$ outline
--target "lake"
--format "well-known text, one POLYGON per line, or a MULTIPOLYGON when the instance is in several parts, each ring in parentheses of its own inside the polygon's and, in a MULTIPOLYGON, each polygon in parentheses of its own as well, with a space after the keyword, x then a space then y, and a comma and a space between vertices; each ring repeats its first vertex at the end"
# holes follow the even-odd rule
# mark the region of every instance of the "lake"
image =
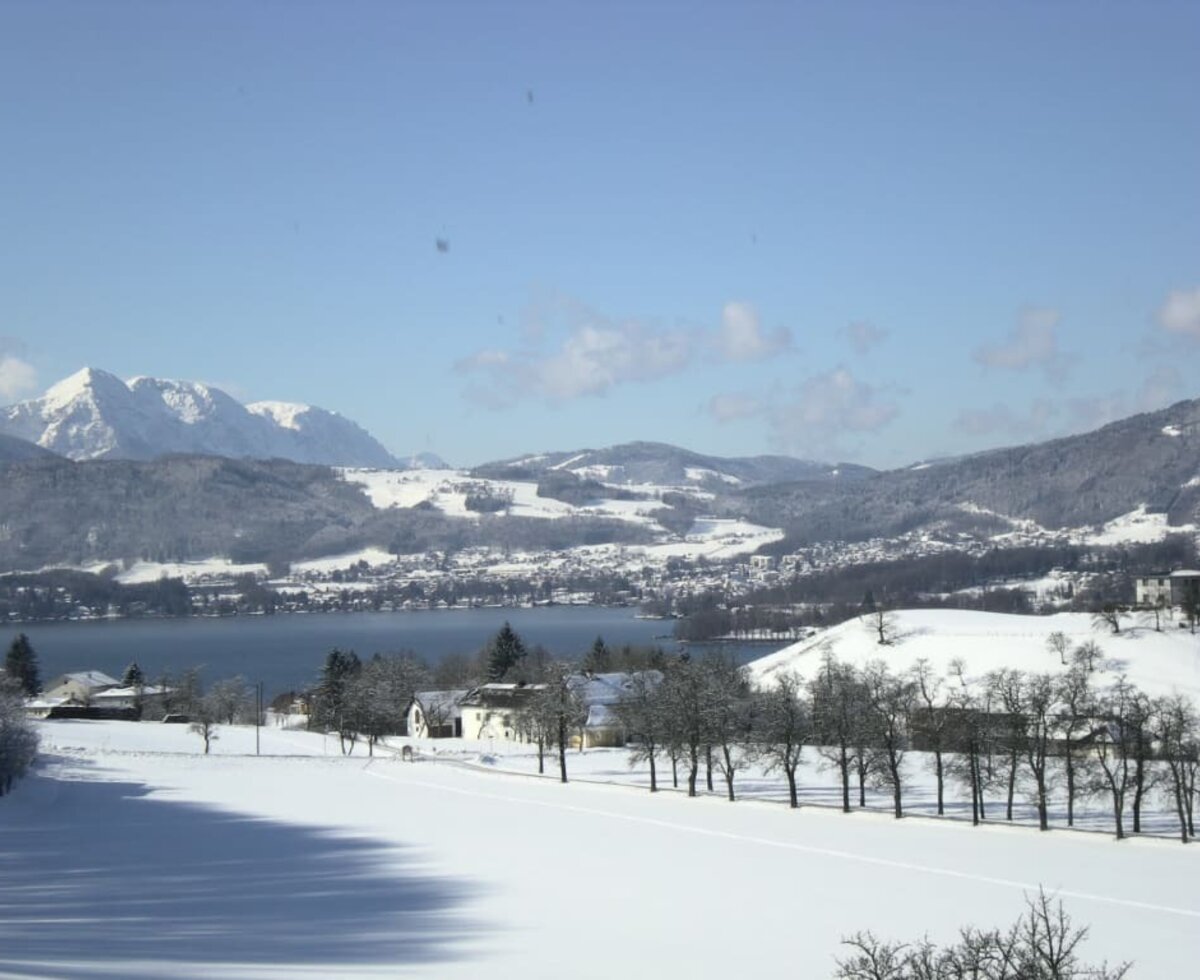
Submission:
MULTIPOLYGON (((363 660, 375 654, 412 650, 432 664, 451 653, 476 654, 507 620, 531 648, 539 643, 556 656, 576 658, 586 652, 599 634, 610 646, 659 644, 670 652, 679 648, 674 640, 659 638, 672 632, 671 621, 636 619, 632 609, 558 605, 533 609, 475 609, 364 613, 335 613, 209 618, 122 620, 42 624, 8 624, 9 637, 0 634, 5 650, 12 634, 27 633, 37 653, 43 682, 65 672, 96 668, 119 679, 127 664, 136 659, 148 678, 200 665, 205 682, 240 674, 252 681, 261 679, 268 696, 314 683, 328 652, 335 647, 356 652, 363 660)), ((728 644, 721 647, 743 662, 780 648, 781 644, 728 644)))

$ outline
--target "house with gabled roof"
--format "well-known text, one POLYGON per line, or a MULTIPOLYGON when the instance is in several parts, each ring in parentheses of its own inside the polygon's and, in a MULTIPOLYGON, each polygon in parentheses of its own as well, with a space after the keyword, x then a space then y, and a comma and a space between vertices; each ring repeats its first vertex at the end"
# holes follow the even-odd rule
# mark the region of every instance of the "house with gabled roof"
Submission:
POLYGON ((462 702, 471 692, 467 689, 436 691, 421 691, 414 694, 406 715, 406 734, 416 738, 434 738, 463 737, 463 713, 462 702))

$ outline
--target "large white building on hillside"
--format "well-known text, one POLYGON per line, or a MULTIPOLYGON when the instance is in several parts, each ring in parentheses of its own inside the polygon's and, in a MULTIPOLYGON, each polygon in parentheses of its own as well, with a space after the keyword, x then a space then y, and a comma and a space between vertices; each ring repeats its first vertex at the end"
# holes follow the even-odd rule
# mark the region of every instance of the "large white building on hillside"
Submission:
POLYGON ((1152 607, 1157 606, 1186 608, 1200 603, 1200 571, 1182 569, 1169 572, 1155 572, 1148 575, 1140 576, 1135 580, 1135 604, 1140 607, 1152 607))

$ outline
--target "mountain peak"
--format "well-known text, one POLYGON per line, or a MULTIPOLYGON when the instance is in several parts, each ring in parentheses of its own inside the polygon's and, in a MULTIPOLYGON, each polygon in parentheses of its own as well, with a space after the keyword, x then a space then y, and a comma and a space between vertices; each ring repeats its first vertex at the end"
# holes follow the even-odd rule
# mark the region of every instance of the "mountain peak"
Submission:
POLYGON ((124 381, 101 369, 85 367, 52 386, 42 397, 0 409, 0 434, 13 435, 75 460, 102 458, 148 459, 167 454, 200 454, 247 458, 282 458, 304 463, 353 466, 390 467, 397 464, 391 454, 362 428, 336 413, 304 405, 281 402, 262 402, 247 407, 217 387, 202 383, 140 376, 124 381))
POLYGON ((49 405, 66 405, 86 395, 89 391, 96 392, 102 395, 108 393, 120 393, 126 390, 125 384, 116 376, 97 368, 85 366, 69 376, 61 380, 47 390, 42 400, 49 405))

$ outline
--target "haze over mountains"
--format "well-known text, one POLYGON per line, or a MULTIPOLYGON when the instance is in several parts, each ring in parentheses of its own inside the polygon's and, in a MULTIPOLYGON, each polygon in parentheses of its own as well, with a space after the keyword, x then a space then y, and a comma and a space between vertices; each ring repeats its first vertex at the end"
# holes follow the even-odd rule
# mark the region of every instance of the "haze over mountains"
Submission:
POLYGON ((281 458, 297 462, 359 466, 400 466, 399 462, 360 426, 336 413, 307 405, 270 401, 244 405, 218 388, 203 383, 140 377, 125 381, 97 368, 85 368, 52 386, 43 396, 0 409, 0 434, 11 435, 73 460, 114 459, 147 460, 170 454, 201 454, 243 458, 281 458))

